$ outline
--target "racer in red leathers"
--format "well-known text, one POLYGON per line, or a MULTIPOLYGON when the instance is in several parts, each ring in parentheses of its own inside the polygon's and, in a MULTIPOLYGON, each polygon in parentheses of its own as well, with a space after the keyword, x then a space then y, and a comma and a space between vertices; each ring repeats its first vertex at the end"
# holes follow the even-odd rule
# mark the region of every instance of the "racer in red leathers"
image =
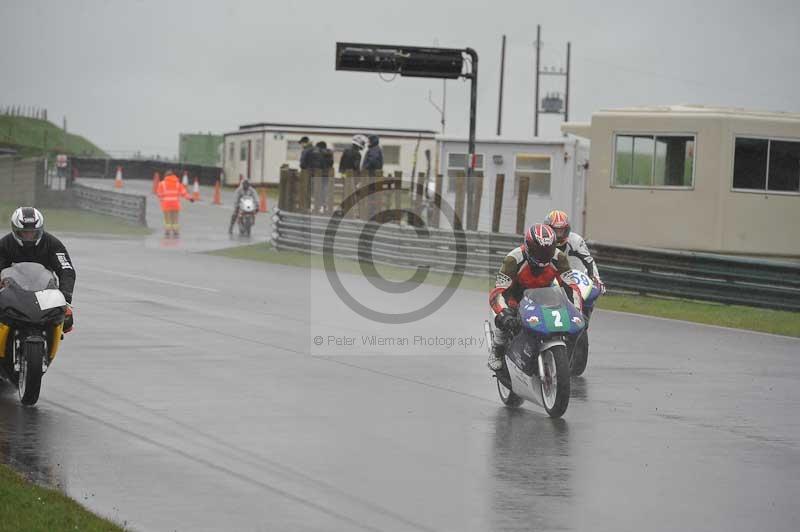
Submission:
POLYGON ((492 353, 488 362, 490 369, 497 371, 502 369, 507 344, 521 324, 518 314, 518 306, 526 289, 552 286, 555 281, 572 295, 572 300, 578 308, 582 308, 582 297, 577 285, 568 284, 561 278, 561 274, 571 269, 566 255, 556 248, 556 237, 554 231, 546 224, 535 224, 526 231, 523 245, 514 249, 507 254, 496 277, 496 287, 490 292, 489 303, 495 315, 496 330, 493 339, 492 353))

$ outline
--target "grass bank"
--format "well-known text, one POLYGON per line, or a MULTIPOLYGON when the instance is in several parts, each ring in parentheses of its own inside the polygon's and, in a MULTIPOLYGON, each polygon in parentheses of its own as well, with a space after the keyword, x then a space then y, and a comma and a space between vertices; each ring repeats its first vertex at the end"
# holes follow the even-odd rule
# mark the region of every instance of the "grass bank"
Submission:
MULTIPOLYGON (((800 338, 800 313, 733 305, 725 305, 705 302, 646 296, 607 294, 598 301, 598 308, 707 324, 791 336, 800 338)), ((262 243, 210 252, 213 255, 285 265, 319 269, 323 268, 323 258, 318 255, 276 250, 266 243, 262 243)), ((487 278, 464 277, 459 287, 474 290, 489 290, 493 284, 493 279, 487 278)), ((410 269, 377 265, 377 269, 384 278, 395 280, 409 279, 410 269)), ((357 261, 336 259, 337 271, 364 275, 357 261)), ((424 282, 442 286, 448 283, 449 275, 433 273, 424 282)))
MULTIPOLYGON (((51 209, 43 208, 41 210, 45 218, 45 227, 47 231, 56 234, 67 232, 130 236, 144 236, 150 234, 150 229, 144 227, 132 225, 114 217, 77 209, 51 209)), ((19 205, 0 203, 0 220, 7 223, 13 211, 19 205)))
POLYGON ((100 148, 82 136, 68 133, 47 120, 16 116, 0 115, 0 146, 6 146, 14 148, 24 157, 31 157, 53 152, 64 153, 69 155, 99 157, 107 156, 100 148))
POLYGON ((90 512, 76 502, 60 492, 55 490, 43 488, 30 483, 6 466, 0 464, 0 532, 57 532, 61 531, 102 532, 122 532, 123 528, 90 512))

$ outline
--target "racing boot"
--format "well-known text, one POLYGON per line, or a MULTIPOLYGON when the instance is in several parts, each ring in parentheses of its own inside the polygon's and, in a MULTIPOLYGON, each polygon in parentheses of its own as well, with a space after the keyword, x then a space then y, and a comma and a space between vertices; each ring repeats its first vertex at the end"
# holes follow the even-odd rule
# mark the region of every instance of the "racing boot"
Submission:
POLYGON ((492 346, 492 351, 487 364, 490 369, 494 371, 498 371, 502 370, 504 366, 504 362, 506 347, 505 345, 499 345, 495 343, 492 346))

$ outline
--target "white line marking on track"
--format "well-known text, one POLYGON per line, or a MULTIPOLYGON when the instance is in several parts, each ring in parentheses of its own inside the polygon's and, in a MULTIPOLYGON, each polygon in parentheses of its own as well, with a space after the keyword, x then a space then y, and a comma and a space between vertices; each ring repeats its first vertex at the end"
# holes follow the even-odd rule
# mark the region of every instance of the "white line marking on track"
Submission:
POLYGON ((102 273, 141 280, 174 286, 215 293, 219 293, 219 290, 211 288, 177 282, 168 281, 161 279, 138 275, 103 269, 84 266, 80 268, 83 270, 93 271, 102 273))

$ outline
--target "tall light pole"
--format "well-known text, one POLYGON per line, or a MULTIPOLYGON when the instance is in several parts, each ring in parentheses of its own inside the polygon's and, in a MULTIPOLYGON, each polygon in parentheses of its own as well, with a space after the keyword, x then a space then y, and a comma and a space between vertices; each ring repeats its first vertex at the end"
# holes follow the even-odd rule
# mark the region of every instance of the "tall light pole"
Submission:
POLYGON ((505 55, 506 49, 506 35, 502 35, 501 58, 501 65, 499 87, 498 113, 497 120, 497 136, 501 136, 502 126, 502 112, 503 98, 504 76, 505 55))
POLYGON ((534 107, 534 137, 538 137, 538 126, 539 104, 539 83, 540 63, 541 33, 541 27, 537 23, 537 34, 535 43, 535 84, 534 107))

